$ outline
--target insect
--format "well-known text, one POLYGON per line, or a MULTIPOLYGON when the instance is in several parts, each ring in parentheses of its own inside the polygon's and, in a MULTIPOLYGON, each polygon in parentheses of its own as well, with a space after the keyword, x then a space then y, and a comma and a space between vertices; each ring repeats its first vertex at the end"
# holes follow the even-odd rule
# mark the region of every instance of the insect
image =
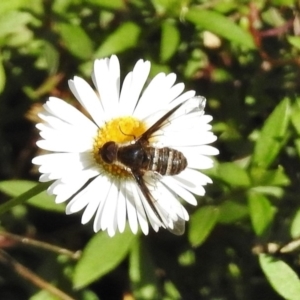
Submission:
POLYGON ((179 104, 165 114, 140 136, 136 138, 133 143, 124 145, 111 141, 106 142, 99 150, 99 154, 104 162, 108 164, 116 164, 122 166, 129 171, 139 187, 141 191, 154 213, 170 232, 177 235, 182 235, 185 230, 185 221, 178 216, 178 220, 174 222, 172 228, 165 223, 154 204, 156 200, 152 195, 144 180, 144 176, 147 171, 159 176, 173 176, 178 174, 184 170, 188 164, 187 160, 183 153, 175 149, 167 147, 158 148, 151 145, 149 140, 152 136, 166 125, 170 120, 195 111, 203 113, 205 104, 205 97, 194 97, 184 102, 179 104), (176 114, 180 107, 185 107, 177 117, 176 114))

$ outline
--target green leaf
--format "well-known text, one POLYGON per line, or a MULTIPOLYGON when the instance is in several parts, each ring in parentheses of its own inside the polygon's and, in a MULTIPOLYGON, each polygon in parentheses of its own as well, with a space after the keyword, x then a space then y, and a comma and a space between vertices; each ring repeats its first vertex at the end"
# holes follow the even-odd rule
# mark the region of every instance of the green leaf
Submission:
POLYGON ((123 233, 118 233, 112 238, 108 236, 107 232, 101 232, 93 236, 92 238, 83 250, 82 256, 75 268, 73 281, 75 288, 79 289, 89 284, 98 279, 112 270, 124 259, 132 245, 133 241, 137 238, 127 227, 123 233))
POLYGON ((243 219, 249 215, 248 208, 246 205, 243 205, 233 201, 228 200, 224 202, 219 206, 219 208, 220 212, 218 220, 219 223, 229 224, 234 223, 242 219, 243 219))
POLYGON ((28 298, 28 300, 60 300, 67 299, 72 300, 70 299, 75 299, 75 295, 76 295, 76 299, 85 300, 99 300, 98 296, 92 291, 90 290, 83 290, 74 295, 73 293, 72 298, 65 296, 66 297, 62 298, 64 296, 58 297, 59 296, 54 296, 53 294, 46 290, 40 290, 28 298))
POLYGON ((294 139, 295 147, 296 150, 299 157, 300 157, 300 138, 296 138, 298 139, 294 139))
POLYGON ((251 190, 252 191, 266 195, 267 195, 280 199, 282 198, 285 192, 283 188, 274 186, 254 186, 256 187, 252 187, 251 190))
POLYGON ((272 5, 276 5, 280 7, 283 6, 291 6, 295 4, 294 0, 272 0, 272 5))
POLYGON ((24 47, 29 46, 32 41, 33 43, 34 36, 32 31, 26 27, 25 26, 23 27, 19 27, 18 30, 9 35, 4 39, 7 47, 8 46, 13 48, 24 47))
POLYGON ((295 215, 292 220, 290 231, 291 236, 295 239, 300 237, 300 209, 298 209, 295 215))
POLYGON ((136 240, 134 243, 130 253, 129 268, 129 273, 135 298, 138 299, 156 299, 157 295, 157 291, 159 283, 156 274, 156 269, 152 258, 145 244, 142 240, 136 240))
POLYGON ((290 184, 290 180, 288 176, 284 173, 284 169, 280 166, 275 170, 267 170, 263 168, 252 168, 251 171, 251 177, 254 184, 255 185, 256 184, 260 186, 287 186, 290 184))
POLYGON ((187 250, 181 253, 178 258, 178 261, 181 266, 190 266, 195 264, 196 260, 196 256, 195 249, 190 248, 190 249, 187 250))
POLYGON ((244 47, 251 49, 255 49, 255 45, 252 36, 248 32, 244 30, 235 23, 228 18, 217 12, 213 11, 205 10, 198 8, 191 8, 185 16, 186 20, 191 22, 198 26, 202 29, 210 31, 217 35, 225 38, 244 47))
POLYGON ((59 23, 57 29, 63 41, 65 47, 71 53, 75 56, 82 59, 90 59, 92 55, 93 51, 93 45, 91 40, 89 37, 81 27, 77 25, 61 23, 59 23))
POLYGON ((284 262, 276 258, 266 254, 260 254, 259 259, 260 265, 262 269, 268 280, 273 287, 276 292, 281 295, 284 299, 293 300, 298 300, 300 293, 300 282, 298 277, 296 273, 284 262))
POLYGON ((151 2, 154 7, 156 11, 156 14, 161 16, 163 15, 176 16, 176 19, 183 9, 185 9, 188 3, 186 0, 151 0, 151 2))
POLYGON ((53 294, 46 290, 41 290, 39 291, 35 294, 30 297, 29 300, 59 300, 59 298, 55 297, 53 294))
POLYGON ((219 213, 219 209, 217 207, 211 206, 206 206, 197 210, 191 217, 190 223, 189 226, 188 236, 189 240, 193 247, 194 246, 198 246, 202 244, 206 239, 209 235, 215 226, 218 220, 219 213))
POLYGON ((3 91, 5 86, 6 80, 6 76, 4 68, 2 61, 2 58, 0 53, 0 95, 3 91))
POLYGON ((0 16, 0 38, 18 31, 19 29, 29 23, 32 18, 31 14, 24 12, 12 11, 7 14, 0 16))
POLYGON ((270 202, 267 197, 262 194, 251 192, 250 192, 248 196, 248 198, 249 210, 253 228, 256 234, 256 235, 260 236, 264 234, 265 230, 268 229, 273 219, 276 212, 276 208, 272 206, 270 202))
POLYGON ((51 44, 45 41, 42 45, 43 48, 42 57, 44 59, 45 63, 47 69, 50 74, 54 74, 57 72, 59 64, 59 54, 56 48, 51 44))
POLYGON ((298 36, 288 36, 287 39, 289 43, 298 49, 300 49, 300 37, 298 36))
POLYGON ((162 62, 165 62, 169 60, 175 53, 178 49, 178 47, 180 39, 180 35, 178 30, 175 24, 168 22, 164 22, 162 25, 162 34, 161 39, 160 54, 160 58, 162 62))
POLYGON ((8 0, 10 1, 5 0, 3 1, 1 1, 0 10, 0 15, 3 15, 8 13, 13 10, 17 10, 27 4, 28 4, 28 0, 8 0))
POLYGON ((54 197, 47 194, 46 190, 51 183, 40 183, 38 184, 35 182, 23 180, 11 180, 0 182, 0 190, 6 194, 15 198, 7 202, 0 206, 0 212, 3 212, 1 208, 7 206, 8 206, 8 210, 15 205, 24 203, 26 200, 26 203, 39 208, 46 210, 57 212, 65 212, 65 204, 55 204, 54 197))
POLYGON ((300 107, 296 104, 297 105, 293 105, 291 116, 291 122, 294 127, 296 130, 298 135, 300 135, 300 107))
POLYGON ((170 281, 165 281, 164 285, 165 289, 165 293, 166 295, 165 300, 178 300, 182 299, 182 296, 181 296, 179 291, 176 285, 174 284, 170 281))
POLYGON ((126 8, 126 1, 122 0, 100 0, 102 1, 96 0, 89 0, 85 2, 87 2, 97 6, 105 8, 111 10, 121 10, 126 8))
POLYGON ((98 58, 105 57, 110 55, 119 53, 134 47, 138 44, 138 41, 141 30, 139 26, 132 22, 127 22, 120 26, 116 31, 109 35, 109 36, 96 51, 94 55, 98 58))
POLYGON ((248 175, 246 171, 236 164, 234 163, 223 163, 219 165, 218 164, 217 173, 219 177, 219 178, 233 187, 249 187, 251 183, 248 175))
POLYGON ((281 102, 277 106, 265 122, 258 139, 255 145, 254 153, 252 158, 252 162, 253 166, 257 166, 261 168, 268 168, 276 158, 286 141, 287 130, 290 118, 290 100, 286 98, 281 102))

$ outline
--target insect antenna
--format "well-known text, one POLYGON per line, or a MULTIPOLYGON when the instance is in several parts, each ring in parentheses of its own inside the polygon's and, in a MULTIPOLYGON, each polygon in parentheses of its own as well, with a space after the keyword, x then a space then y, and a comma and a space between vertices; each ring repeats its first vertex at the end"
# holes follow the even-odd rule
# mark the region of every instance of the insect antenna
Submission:
POLYGON ((121 128, 120 124, 119 127, 119 129, 123 135, 128 136, 134 137, 132 138, 135 140, 136 140, 136 136, 132 134, 128 134, 124 132, 123 131, 121 128))

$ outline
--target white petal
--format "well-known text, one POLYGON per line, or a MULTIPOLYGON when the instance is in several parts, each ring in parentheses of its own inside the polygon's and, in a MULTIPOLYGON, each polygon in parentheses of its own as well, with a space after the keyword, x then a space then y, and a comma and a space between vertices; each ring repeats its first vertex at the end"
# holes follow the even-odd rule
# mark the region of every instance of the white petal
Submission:
POLYGON ((117 220, 118 228, 121 233, 125 230, 126 222, 126 181, 124 181, 124 182, 120 184, 120 189, 118 197, 117 210, 117 220))
MULTIPOLYGON (((96 192, 97 184, 99 181, 101 176, 99 176, 94 179, 85 187, 77 194, 74 197, 68 204, 66 208, 66 214, 70 214, 75 213, 81 210, 86 206, 87 206, 89 202, 97 196, 96 192)), ((57 187, 57 186, 52 187, 53 193, 57 187)))
POLYGON ((143 119, 147 116, 158 110, 162 108, 161 103, 164 100, 161 96, 161 92, 165 90, 166 75, 163 73, 159 73, 154 77, 145 90, 142 95, 134 112, 134 116, 139 117, 137 118, 143 119))
POLYGON ((208 169, 213 167, 213 161, 210 157, 202 156, 204 155, 194 156, 190 156, 186 155, 186 156, 188 163, 188 167, 194 169, 208 169))
MULTIPOLYGON (((114 201, 111 201, 110 214, 111 216, 110 221, 108 225, 107 231, 109 236, 111 236, 111 237, 115 235, 118 223, 117 216, 117 207, 119 195, 119 186, 116 185, 116 186, 112 194, 113 196, 114 194, 114 201)), ((118 183, 119 185, 119 182, 118 183)))
MULTIPOLYGON (((159 227, 164 226, 160 220, 156 215, 152 207, 150 207, 150 205, 142 193, 140 189, 138 189, 139 194, 146 214, 149 222, 154 230, 157 232, 159 228, 159 227)), ((157 201, 153 199, 154 200, 153 202, 157 201)))
POLYGON ((92 151, 92 144, 88 141, 79 141, 73 140, 70 142, 62 138, 56 138, 58 139, 41 140, 36 143, 39 148, 44 149, 49 151, 60 152, 79 152, 92 151))
POLYGON ((115 221, 117 219, 115 218, 116 212, 116 207, 118 195, 118 191, 116 179, 112 184, 108 195, 104 205, 100 223, 101 223, 101 227, 102 231, 107 229, 109 235, 112 236, 115 234, 116 226, 117 225, 115 221))
POLYGON ((127 75, 124 81, 120 97, 119 110, 119 115, 130 115, 132 114, 137 103, 143 87, 149 74, 150 70, 150 62, 148 61, 139 60, 136 64, 132 72, 127 75))
POLYGON ((66 208, 66 213, 67 215, 75 213, 81 210, 89 203, 90 199, 90 198, 86 196, 88 193, 88 192, 90 185, 89 185, 77 194, 68 204, 66 208))
POLYGON ((57 180, 54 182, 48 187, 47 192, 49 195, 53 195, 53 189, 57 186, 61 184, 61 181, 59 180, 57 180))
POLYGON ((103 125, 105 115, 101 104, 99 98, 91 87, 86 81, 79 77, 75 76, 73 80, 69 80, 69 86, 72 92, 81 104, 87 111, 91 116, 95 122, 99 127, 103 125))
MULTIPOLYGON (((191 90, 189 91, 188 91, 182 94, 171 102, 170 105, 170 110, 173 106, 174 107, 181 103, 186 102, 186 101, 192 99, 190 100, 194 101, 193 99, 198 97, 194 97, 195 95, 195 91, 191 90)), ((183 105, 182 107, 184 107, 183 105)))
POLYGON ((199 145, 201 146, 189 147, 177 147, 176 149, 180 151, 186 155, 187 157, 189 156, 193 156, 197 157, 200 155, 207 156, 211 156, 218 155, 219 153, 218 149, 215 148, 215 147, 207 145, 199 145))
POLYGON ((126 198, 126 206, 128 218, 129 225, 132 232, 135 234, 137 233, 138 229, 137 210, 136 212, 135 202, 132 196, 131 195, 131 184, 133 183, 127 183, 126 189, 124 186, 124 194, 126 198))
POLYGON ((98 90, 105 114, 106 120, 111 119, 115 114, 116 109, 118 106, 119 97, 120 81, 120 67, 118 59, 114 54, 110 59, 105 58, 105 59, 96 60, 94 64, 94 69, 93 80, 98 90))
POLYGON ((47 154, 35 157, 32 161, 32 163, 37 165, 41 165, 40 170, 41 173, 45 173, 53 171, 53 169, 60 168, 58 169, 65 168, 69 168, 75 166, 77 170, 78 169, 82 169, 88 166, 92 163, 94 162, 94 160, 91 154, 92 153, 50 153, 52 154, 47 154))
POLYGON ((97 176, 100 174, 101 176, 101 173, 99 168, 97 165, 93 165, 95 166, 92 166, 83 170, 76 172, 70 172, 62 173, 61 181, 67 183, 75 181, 77 177, 84 176, 89 179, 97 176))
POLYGON ((107 200, 107 199, 109 196, 110 190, 112 186, 112 181, 106 176, 102 176, 101 181, 101 186, 98 188, 102 190, 101 191, 99 194, 101 197, 101 201, 99 205, 98 209, 95 216, 93 228, 95 232, 99 231, 101 228, 102 217, 103 213, 103 209, 107 200))
POLYGON ((129 200, 134 201, 136 210, 137 212, 138 221, 140 225, 142 231, 146 236, 149 232, 149 228, 145 212, 139 192, 139 189, 135 183, 133 183, 132 185, 131 183, 129 194, 128 192, 128 197, 132 198, 129 200))
POLYGON ((195 146, 212 143, 216 140, 216 136, 209 132, 196 136, 192 134, 187 132, 184 136, 184 134, 175 133, 173 134, 163 135, 159 137, 158 142, 165 146, 174 148, 181 147, 191 146, 195 146))
POLYGON ((38 115, 44 122, 45 123, 40 123, 36 125, 37 128, 42 131, 44 130, 47 131, 51 130, 55 131, 64 130, 76 130, 75 128, 81 128, 77 126, 74 128, 75 125, 69 123, 57 117, 50 114, 46 111, 43 111, 38 114, 38 115))
POLYGON ((56 185, 50 190, 52 190, 52 194, 57 195, 55 201, 57 203, 61 203, 67 200, 71 197, 83 187, 89 179, 89 177, 85 176, 85 173, 81 173, 76 179, 77 180, 67 183, 65 183, 60 180, 58 180, 56 185))
POLYGON ((45 139, 50 138, 54 139, 63 137, 68 140, 73 139, 77 136, 77 139, 83 139, 81 140, 92 142, 96 135, 98 130, 95 125, 92 130, 86 127, 77 127, 64 122, 57 118, 49 116, 51 117, 43 117, 47 123, 41 123, 36 126, 41 131, 40 136, 45 139))
POLYGON ((43 131, 44 132, 40 132, 41 137, 49 144, 51 143, 54 144, 60 144, 62 150, 63 149, 72 149, 66 152, 84 152, 85 150, 89 150, 93 148, 94 139, 92 139, 88 137, 80 136, 82 135, 78 134, 76 139, 76 133, 68 133, 60 132, 59 131, 57 135, 51 133, 51 134, 47 133, 43 131))
POLYGON ((199 147, 201 152, 201 154, 206 155, 210 155, 212 156, 217 155, 219 154, 219 150, 216 148, 212 146, 207 145, 203 145, 199 147))
POLYGON ((212 182, 210 178, 198 171, 191 169, 187 168, 179 174, 172 177, 180 185, 186 189, 197 195, 203 196, 205 193, 205 189, 204 191, 203 185, 205 185, 212 182))
POLYGON ((43 174, 39 177, 39 181, 42 182, 47 182, 52 180, 54 180, 49 177, 50 174, 43 174))
POLYGON ((158 200, 154 203, 160 213, 165 219, 164 223, 167 225, 170 224, 170 220, 174 221, 178 221, 178 216, 183 219, 189 218, 188 217, 187 213, 185 210, 179 202, 172 191, 165 186, 160 182, 157 182, 157 188, 154 193, 154 197, 158 200))
POLYGON ((205 123, 204 116, 202 116, 202 112, 199 111, 188 114, 183 110, 179 110, 178 112, 173 114, 168 120, 168 121, 162 129, 165 134, 167 134, 175 132, 181 132, 185 133, 189 132, 193 132, 193 134, 200 134, 207 131, 211 130, 211 125, 205 123))
POLYGON ((89 128, 89 130, 93 131, 95 127, 95 124, 90 120, 74 107, 69 104, 66 102, 58 98, 54 97, 50 97, 49 99, 44 106, 45 109, 50 113, 64 121, 70 124, 80 126, 87 128, 89 128))
POLYGON ((104 176, 99 176, 91 183, 90 184, 89 189, 89 193, 85 196, 90 198, 90 200, 82 216, 82 221, 81 219, 82 224, 85 224, 90 221, 93 216, 94 216, 97 209, 99 205, 103 199, 103 195, 99 194, 99 189, 106 180, 105 181, 104 176))
POLYGON ((197 201, 194 195, 187 190, 185 189, 181 186, 170 176, 164 176, 162 180, 163 183, 167 185, 166 186, 177 194, 184 200, 190 204, 193 205, 197 205, 197 201))
MULTIPOLYGON (((194 91, 190 91, 183 94, 177 98, 169 104, 163 108, 159 107, 159 108, 152 104, 153 107, 148 107, 143 109, 145 117, 142 117, 143 113, 139 113, 139 117, 144 119, 143 120, 149 127, 166 115, 165 114, 169 112, 177 106, 181 104, 177 109, 165 120, 161 126, 161 130, 153 134, 156 138, 167 139, 170 131, 174 136, 174 131, 171 127, 168 131, 168 128, 172 126, 172 123, 176 120, 178 123, 180 118, 186 117, 187 114, 193 114, 197 111, 201 111, 201 115, 203 113, 202 104, 206 99, 202 97, 193 97, 195 93, 194 91), (164 136, 164 131, 166 133, 164 136)), ((177 130, 181 128, 179 125, 184 126, 185 122, 180 122, 177 126, 177 130)), ((183 131, 185 135, 187 131, 183 131)), ((194 134, 189 133, 193 136, 194 134)), ((191 125, 188 126, 191 127, 191 125)))

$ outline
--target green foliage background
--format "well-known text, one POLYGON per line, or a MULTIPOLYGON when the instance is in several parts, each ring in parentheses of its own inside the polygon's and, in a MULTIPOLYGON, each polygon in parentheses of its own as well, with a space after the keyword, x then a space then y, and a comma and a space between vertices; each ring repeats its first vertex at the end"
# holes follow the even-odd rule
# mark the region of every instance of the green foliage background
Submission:
POLYGON ((300 27, 299 8, 294 0, 253 1, 141 0, 3 0, 0 4, 0 192, 0 227, 0 299, 103 299, 160 299, 164 300, 181 299, 246 299, 299 299, 300 291, 299 271, 300 201, 300 27), (191 216, 184 236, 178 237, 162 230, 158 233, 151 232, 148 236, 132 235, 129 230, 110 239, 105 232, 93 234, 91 224, 84 226, 80 225, 80 215, 65 216, 63 205, 55 205, 52 197, 47 196, 45 184, 36 185, 38 174, 31 164, 32 157, 40 153, 35 144, 38 134, 34 126, 37 121, 36 115, 49 95, 57 96, 77 105, 67 86, 67 80, 76 75, 89 80, 94 59, 117 54, 121 62, 122 75, 126 74, 140 57, 152 62, 151 77, 160 72, 175 72, 188 89, 193 89, 208 99, 206 113, 213 115, 213 130, 219 138, 215 145, 220 151, 214 169, 207 171, 214 183, 207 187, 207 195, 198 199, 198 207, 186 206, 191 216), (25 242, 18 242, 6 232, 33 238, 75 251, 79 249, 83 251, 80 259, 72 259, 67 255, 57 254, 25 242), (16 260, 34 273, 71 297, 57 296, 36 286, 34 280, 28 281, 16 269, 16 260))

